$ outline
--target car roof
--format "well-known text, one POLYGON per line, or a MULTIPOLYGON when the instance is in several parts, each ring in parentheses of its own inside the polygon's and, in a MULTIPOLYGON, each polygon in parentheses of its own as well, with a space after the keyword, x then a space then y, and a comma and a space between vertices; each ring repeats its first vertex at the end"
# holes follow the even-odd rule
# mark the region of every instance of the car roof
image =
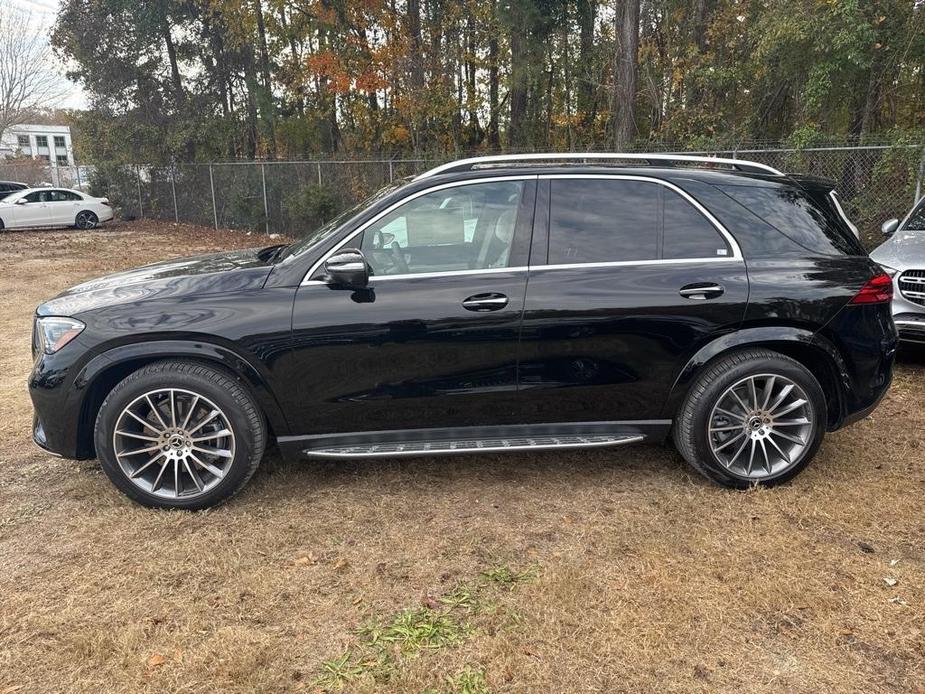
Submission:
POLYGON ((65 191, 85 195, 82 191, 62 187, 52 186, 39 186, 35 187, 27 188, 17 191, 12 191, 27 194, 38 191, 65 191))

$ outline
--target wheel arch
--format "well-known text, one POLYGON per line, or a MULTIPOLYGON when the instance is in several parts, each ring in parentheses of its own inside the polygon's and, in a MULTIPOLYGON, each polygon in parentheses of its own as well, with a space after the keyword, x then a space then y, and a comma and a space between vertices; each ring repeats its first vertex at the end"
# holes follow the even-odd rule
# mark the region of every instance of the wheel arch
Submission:
POLYGON ((846 364, 838 349, 826 338, 801 328, 788 328, 767 327, 742 330, 719 338, 704 346, 691 357, 676 377, 666 402, 665 414, 673 418, 683 402, 691 385, 713 362, 734 352, 750 348, 765 348, 792 358, 808 369, 819 381, 826 398, 827 414, 827 430, 833 430, 839 427, 845 416, 845 390, 850 384, 846 364))
POLYGON ((120 381, 133 372, 151 363, 174 359, 204 363, 219 369, 241 381, 254 397, 266 420, 270 436, 289 434, 288 424, 264 374, 244 357, 229 348, 207 342, 175 340, 154 340, 115 347, 96 356, 82 368, 74 380, 75 387, 82 397, 77 429, 77 452, 79 458, 91 458, 95 456, 93 436, 96 417, 106 396, 120 381))

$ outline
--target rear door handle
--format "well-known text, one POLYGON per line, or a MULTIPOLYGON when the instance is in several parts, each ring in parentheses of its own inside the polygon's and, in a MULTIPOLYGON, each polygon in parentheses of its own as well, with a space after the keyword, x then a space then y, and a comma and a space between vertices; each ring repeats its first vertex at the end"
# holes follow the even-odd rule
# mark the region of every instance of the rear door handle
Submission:
POLYGON ((462 306, 467 310, 478 312, 482 312, 495 311, 505 307, 509 301, 508 297, 499 293, 486 293, 470 296, 462 302, 462 306))
POLYGON ((712 283, 695 283, 686 285, 679 290, 679 294, 683 297, 694 300, 703 300, 720 297, 724 292, 724 287, 718 284, 712 283))

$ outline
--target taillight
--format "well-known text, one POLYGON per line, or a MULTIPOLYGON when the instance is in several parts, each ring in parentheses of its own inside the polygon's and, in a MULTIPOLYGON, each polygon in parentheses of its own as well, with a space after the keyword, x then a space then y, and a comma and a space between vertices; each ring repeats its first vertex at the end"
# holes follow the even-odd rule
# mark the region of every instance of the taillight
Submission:
POLYGON ((868 280, 865 284, 851 301, 850 304, 869 304, 886 303, 892 301, 893 295, 893 285, 892 280, 886 273, 881 273, 868 280))

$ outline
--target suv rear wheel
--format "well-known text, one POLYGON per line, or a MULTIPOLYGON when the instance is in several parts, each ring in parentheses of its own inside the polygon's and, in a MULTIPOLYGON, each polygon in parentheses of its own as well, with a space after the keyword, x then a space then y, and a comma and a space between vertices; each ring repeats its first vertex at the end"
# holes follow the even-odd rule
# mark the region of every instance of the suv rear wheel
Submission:
POLYGON ((812 373, 797 361, 770 350, 754 349, 735 353, 718 360, 693 384, 675 422, 674 438, 677 448, 692 467, 710 479, 728 487, 744 488, 756 483, 770 485, 786 481, 798 474, 812 459, 821 443, 825 429, 826 407, 823 391, 812 373))
POLYGON ((112 482, 131 498, 145 506, 194 510, 213 506, 229 498, 242 488, 255 471, 263 454, 266 437, 265 422, 252 396, 240 383, 220 370, 196 362, 164 361, 149 365, 131 374, 119 383, 104 400, 96 420, 95 445, 102 467, 112 482))

